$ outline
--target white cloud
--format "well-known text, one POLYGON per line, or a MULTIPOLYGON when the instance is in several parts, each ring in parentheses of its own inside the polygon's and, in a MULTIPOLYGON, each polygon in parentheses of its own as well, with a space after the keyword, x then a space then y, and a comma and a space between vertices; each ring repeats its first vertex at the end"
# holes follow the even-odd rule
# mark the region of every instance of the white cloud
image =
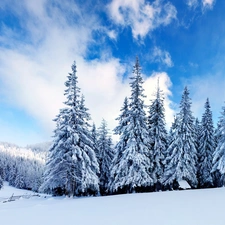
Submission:
POLYGON ((204 14, 204 11, 208 9, 212 9, 216 1, 217 0, 186 0, 186 3, 190 9, 196 9, 197 7, 201 7, 204 14))
POLYGON ((156 0, 151 4, 143 0, 135 0, 137 1, 129 0, 113 0, 108 6, 109 14, 111 18, 115 23, 125 27, 129 26, 132 30, 133 37, 137 39, 139 38, 144 38, 149 32, 153 31, 157 27, 170 24, 176 17, 177 12, 175 7, 169 2, 165 4, 158 0, 156 0))
MULTIPOLYGON (((91 115, 97 126, 99 126, 102 118, 106 119, 111 130, 116 126, 115 118, 118 116, 125 97, 130 95, 129 79, 123 80, 123 74, 127 70, 126 65, 121 64, 119 60, 111 56, 111 53, 103 48, 100 59, 90 61, 85 59, 89 44, 93 42, 91 33, 95 30, 102 29, 101 25, 97 23, 94 15, 89 15, 84 25, 80 16, 85 17, 81 12, 75 24, 63 17, 63 12, 57 11, 58 9, 51 5, 48 6, 48 13, 46 9, 47 0, 37 3, 37 1, 23 1, 23 7, 14 5, 16 14, 20 19, 21 25, 26 32, 28 32, 29 42, 18 39, 10 29, 5 29, 5 32, 0 35, 0 41, 5 41, 9 46, 2 45, 0 48, 0 69, 1 91, 4 91, 6 101, 10 102, 10 104, 23 110, 38 121, 47 134, 49 139, 56 124, 52 120, 57 115, 65 100, 63 93, 65 88, 64 83, 69 72, 71 72, 71 65, 75 59, 77 63, 77 71, 79 85, 85 96, 86 101, 86 105, 90 110, 91 115), (25 12, 26 17, 22 16, 25 12)), ((152 96, 158 75, 160 78, 160 85, 165 93, 166 117, 170 123, 172 112, 169 99, 170 92, 169 89, 171 84, 167 73, 154 74, 146 79, 145 87, 148 98, 147 105, 152 96)), ((25 141, 32 143, 32 138, 36 139, 37 135, 35 132, 33 135, 28 136, 20 134, 21 138, 30 137, 31 139, 25 141)), ((75 3, 68 5, 68 11, 75 12, 77 7, 75 3)), ((109 31, 112 39, 117 37, 115 31, 109 31)), ((171 18, 164 17, 162 24, 166 24, 171 18)), ((164 62, 170 63, 166 57, 164 57, 164 62)), ((146 6, 143 10, 152 10, 146 6)), ((67 7, 65 3, 63 10, 67 7)), ((11 131, 9 136, 13 136, 11 131)))
POLYGON ((173 61, 172 61, 170 53, 155 46, 151 55, 151 61, 160 63, 164 64, 169 67, 172 67, 173 65, 173 61))
POLYGON ((202 0, 203 9, 204 8, 211 8, 209 9, 213 8, 213 6, 215 2, 215 0, 202 0))
POLYGON ((192 8, 196 8, 197 7, 199 3, 198 0, 187 0, 187 2, 186 2, 189 7, 192 8))

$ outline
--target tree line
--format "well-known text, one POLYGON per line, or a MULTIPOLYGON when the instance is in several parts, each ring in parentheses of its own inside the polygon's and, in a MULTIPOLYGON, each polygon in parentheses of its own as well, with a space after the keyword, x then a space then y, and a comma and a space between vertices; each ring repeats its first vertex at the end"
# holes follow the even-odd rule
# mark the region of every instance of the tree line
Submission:
POLYGON ((81 196, 141 192, 182 189, 184 182, 186 187, 193 188, 204 188, 225 186, 225 107, 222 107, 222 112, 216 130, 214 128, 210 103, 207 97, 205 104, 205 110, 200 121, 194 117, 191 108, 191 100, 189 90, 185 87, 182 96, 178 113, 174 117, 174 121, 168 133, 166 128, 164 102, 163 94, 158 84, 155 96, 146 112, 144 102, 145 97, 143 86, 144 81, 141 75, 141 68, 137 57, 130 83, 131 92, 130 97, 126 97, 117 120, 118 124, 114 130, 115 134, 119 135, 119 140, 114 147, 105 119, 103 120, 100 129, 96 129, 95 125, 90 125, 90 115, 85 104, 85 99, 79 90, 76 63, 72 64, 72 71, 67 77, 65 94, 66 98, 65 105, 54 120, 56 125, 52 147, 50 147, 45 169, 39 191, 56 195, 81 196))

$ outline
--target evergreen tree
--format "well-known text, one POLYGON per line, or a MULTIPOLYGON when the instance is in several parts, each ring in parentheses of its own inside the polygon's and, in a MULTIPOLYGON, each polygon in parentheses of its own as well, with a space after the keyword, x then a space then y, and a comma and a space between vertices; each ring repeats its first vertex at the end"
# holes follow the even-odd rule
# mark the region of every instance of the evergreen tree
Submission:
POLYGON ((174 137, 168 148, 167 152, 170 152, 171 154, 167 156, 167 163, 163 177, 161 180, 164 185, 169 185, 175 188, 179 188, 179 181, 185 180, 189 185, 193 187, 197 187, 197 180, 196 175, 197 171, 196 169, 197 153, 195 145, 195 133, 193 121, 194 121, 191 110, 191 101, 189 97, 189 90, 185 87, 180 105, 180 111, 177 116, 177 120, 175 129, 174 133, 174 137))
POLYGON ((54 140, 49 152, 49 157, 45 174, 45 178, 41 190, 56 195, 60 195, 65 194, 70 196, 79 195, 97 194, 99 190, 98 179, 96 172, 98 167, 97 160, 94 152, 92 148, 92 143, 88 129, 87 122, 89 116, 87 110, 84 106, 84 99, 80 99, 80 90, 77 84, 76 66, 74 62, 72 66, 72 73, 69 73, 68 79, 65 83, 66 88, 65 93, 67 99, 65 103, 66 107, 60 110, 60 113, 55 120, 57 124, 55 131, 54 140))
POLYGON ((100 154, 98 146, 98 134, 95 124, 93 123, 91 130, 91 136, 93 144, 93 148, 95 152, 98 163, 99 165, 100 161, 100 154))
POLYGON ((89 130, 90 126, 89 121, 91 118, 87 108, 85 106, 85 100, 83 94, 81 97, 79 108, 80 112, 79 117, 80 124, 79 141, 79 145, 80 147, 83 151, 83 159, 82 166, 83 170, 82 175, 81 190, 79 191, 82 195, 91 194, 97 194, 99 191, 99 178, 98 180, 99 166, 98 161, 96 157, 94 144, 92 140, 91 132, 89 130))
MULTIPOLYGON (((3 186, 3 183, 4 171, 1 164, 0 165, 0 190, 3 186)), ((0 162, 1 162, 1 161, 0 160, 0 162)))
POLYGON ((212 172, 214 173, 218 171, 221 175, 219 186, 225 186, 225 105, 222 109, 221 116, 218 123, 218 127, 216 135, 217 139, 217 146, 213 155, 213 165, 212 172))
POLYGON ((124 135, 126 134, 126 129, 129 122, 129 118, 130 114, 129 113, 129 107, 128 100, 127 96, 124 100, 123 106, 120 111, 121 111, 121 113, 118 118, 115 119, 119 122, 118 126, 114 129, 114 133, 118 135, 120 135, 120 140, 115 147, 115 155, 113 159, 112 166, 111 174, 110 175, 109 188, 111 192, 114 192, 118 190, 116 189, 120 189, 119 192, 125 192, 129 191, 124 188, 125 187, 120 187, 118 188, 112 185, 119 185, 120 183, 121 182, 121 186, 124 186, 126 173, 122 168, 120 164, 122 164, 122 165, 125 170, 126 166, 127 165, 123 163, 126 163, 127 159, 125 159, 125 152, 124 152, 126 148, 128 139, 128 135, 124 135), (123 183, 119 180, 123 179, 123 183))
POLYGON ((211 174, 213 153, 215 149, 214 129, 213 125, 212 114, 209 101, 207 98, 205 105, 205 111, 202 117, 202 123, 201 121, 202 128, 200 134, 199 156, 199 163, 198 161, 199 169, 199 185, 201 188, 208 187, 212 187, 213 185, 213 179, 211 174))
POLYGON ((143 98, 145 97, 143 93, 144 91, 142 87, 143 81, 141 74, 141 71, 138 58, 137 57, 136 62, 134 67, 132 80, 130 84, 131 88, 131 95, 130 99, 129 110, 127 108, 127 100, 125 100, 124 106, 122 109, 122 113, 119 120, 119 125, 116 129, 116 132, 120 134, 120 139, 117 145, 115 150, 116 154, 111 172, 110 187, 110 191, 113 192, 125 193, 128 192, 143 191, 153 185, 153 179, 150 173, 153 167, 153 165, 150 159, 151 154, 149 149, 150 143, 149 136, 146 123, 146 115, 144 110, 145 106, 144 105, 143 98))
POLYGON ((99 164, 100 170, 100 191, 102 195, 104 195, 108 193, 108 189, 110 173, 110 169, 112 164, 113 156, 114 156, 111 144, 111 140, 108 133, 107 124, 105 120, 103 118, 101 125, 99 129, 99 134, 98 147, 100 155, 100 160, 99 164))
POLYGON ((124 129, 128 124, 129 120, 128 122, 129 114, 129 106, 128 99, 127 96, 124 100, 124 102, 123 106, 120 111, 121 111, 121 113, 118 118, 115 119, 118 120, 118 126, 114 129, 114 133, 117 135, 121 135, 124 131, 124 129))
POLYGON ((201 123, 200 123, 198 118, 196 118, 195 123, 195 127, 196 141, 196 146, 197 152, 199 152, 200 142, 201 132, 202 128, 201 123))
POLYGON ((154 182, 157 190, 161 188, 160 178, 162 177, 164 169, 164 160, 167 147, 167 132, 165 127, 164 102, 163 95, 158 85, 156 93, 156 97, 152 102, 149 109, 148 124, 149 134, 151 142, 151 143, 150 147, 153 153, 152 159, 154 164, 152 174, 153 172, 153 177, 157 178, 154 182))
POLYGON ((201 132, 202 126, 201 128, 201 123, 200 123, 198 118, 196 118, 195 121, 195 126, 196 142, 195 140, 196 144, 195 142, 197 153, 197 166, 196 164, 197 171, 197 175, 198 185, 199 187, 200 173, 200 152, 199 154, 200 148, 199 150, 200 144, 201 132))
MULTIPOLYGON (((215 171, 212 172, 211 170, 211 172, 213 179, 214 187, 219 187, 223 186, 223 184, 221 178, 221 172, 220 174, 219 170, 215 170, 215 171)), ((221 136, 221 133, 219 132, 220 128, 221 130, 220 119, 217 124, 217 126, 214 133, 215 141, 215 151, 217 147, 221 136)))

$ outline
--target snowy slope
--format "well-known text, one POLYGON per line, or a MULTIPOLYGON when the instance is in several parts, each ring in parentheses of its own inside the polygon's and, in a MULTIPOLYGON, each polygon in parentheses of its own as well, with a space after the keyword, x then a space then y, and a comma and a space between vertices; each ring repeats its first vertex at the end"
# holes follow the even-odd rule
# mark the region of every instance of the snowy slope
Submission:
POLYGON ((13 202, 1 203, 1 197, 13 194, 28 192, 5 186, 0 192, 0 217, 1 225, 64 225, 70 224, 83 225, 225 225, 224 208, 225 188, 201 190, 178 191, 153 193, 135 194, 121 195, 105 197, 100 197, 78 198, 73 199, 61 197, 54 198, 49 196, 34 197, 29 199, 20 199, 13 202))

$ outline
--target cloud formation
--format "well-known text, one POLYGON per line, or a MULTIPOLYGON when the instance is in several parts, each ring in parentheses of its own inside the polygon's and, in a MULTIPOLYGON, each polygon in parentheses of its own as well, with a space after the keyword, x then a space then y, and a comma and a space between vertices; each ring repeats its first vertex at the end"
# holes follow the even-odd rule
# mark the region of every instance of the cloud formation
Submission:
POLYGON ((213 8, 213 6, 215 2, 215 0, 202 0, 202 4, 204 8, 211 8, 209 9, 213 8))
POLYGON ((187 2, 186 2, 189 7, 192 8, 196 8, 197 7, 199 3, 198 0, 187 0, 187 2))
POLYGON ((109 15, 115 24, 120 25, 123 27, 130 27, 132 30, 133 37, 136 39, 140 38, 144 38, 147 34, 155 29, 160 26, 165 26, 171 23, 176 17, 177 11, 175 7, 169 2, 164 4, 162 1, 156 0, 150 4, 144 0, 135 0, 137 1, 129 0, 113 0, 108 6, 109 15))
POLYGON ((217 0, 187 0, 186 4, 187 4, 189 8, 195 9, 199 6, 201 6, 201 7, 203 11, 207 9, 212 9, 216 1, 217 0))
MULTIPOLYGON (((11 7, 10 2, 5 2, 4 8, 10 8, 17 17, 21 27, 24 32, 24 36, 16 34, 15 30, 12 30, 6 26, 4 31, 0 36, 1 43, 8 43, 8 46, 0 44, 0 71, 1 89, 5 95, 5 99, 13 106, 23 110, 32 117, 36 119, 45 132, 50 137, 55 126, 52 121, 59 112, 60 108, 64 107, 63 103, 65 99, 63 95, 65 87, 64 86, 68 72, 71 72, 71 65, 75 59, 77 63, 78 84, 81 88, 81 92, 85 95, 86 105, 90 110, 94 122, 99 126, 102 118, 106 119, 111 130, 116 126, 116 118, 123 103, 124 98, 130 95, 129 79, 124 79, 123 75, 127 70, 126 65, 120 63, 119 59, 113 57, 109 49, 102 47, 99 53, 100 58, 90 60, 86 57, 89 51, 88 47, 94 43, 93 32, 100 30, 106 33, 111 31, 102 29, 102 25, 97 22, 95 15, 79 12, 77 10, 77 6, 73 1, 69 4, 57 2, 61 6, 49 5, 47 0, 37 1, 24 0, 21 5, 16 3, 11 7), (76 23, 71 22, 72 18, 63 16, 66 9, 66 15, 75 13, 76 23), (83 19, 88 16, 85 20, 85 25, 83 19)), ((148 101, 152 94, 153 87, 157 79, 155 75, 150 78, 146 78, 145 88, 147 89, 148 101)), ((161 74, 160 82, 162 82, 162 88, 168 97, 170 86, 167 75, 161 74)), ((165 24, 170 21, 170 15, 167 19, 165 14, 160 23, 165 24)), ((113 30, 109 36, 114 39, 117 37, 113 30)), ((36 133, 26 141, 33 143, 32 139, 36 137, 36 133)), ((26 135, 21 135, 21 137, 26 137, 26 135)))
POLYGON ((155 46, 152 53, 151 57, 151 61, 154 62, 160 63, 165 65, 169 67, 172 67, 173 66, 173 62, 171 56, 169 52, 161 49, 159 47, 155 46))

